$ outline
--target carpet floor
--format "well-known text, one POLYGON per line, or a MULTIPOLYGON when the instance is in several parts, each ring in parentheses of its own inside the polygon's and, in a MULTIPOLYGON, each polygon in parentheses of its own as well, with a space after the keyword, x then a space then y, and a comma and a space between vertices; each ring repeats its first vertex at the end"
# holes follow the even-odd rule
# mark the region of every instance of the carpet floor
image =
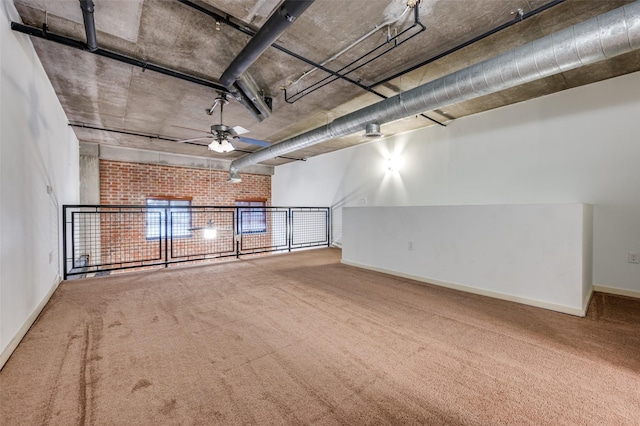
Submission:
POLYGON ((63 282, 0 373, 0 425, 145 425, 278 424, 567 425, 640 425, 640 300, 595 293, 585 319, 411 281, 340 264, 340 250, 322 249, 207 266, 174 268, 63 282))

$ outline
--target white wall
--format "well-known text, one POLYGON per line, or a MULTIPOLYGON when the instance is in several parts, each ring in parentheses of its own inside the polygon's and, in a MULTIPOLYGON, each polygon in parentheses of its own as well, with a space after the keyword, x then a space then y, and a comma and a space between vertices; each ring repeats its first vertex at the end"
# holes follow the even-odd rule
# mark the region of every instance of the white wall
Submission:
POLYGON ((582 202, 594 205, 593 282, 597 285, 640 293, 640 265, 627 263, 627 252, 640 252, 640 141, 636 127, 640 116, 640 72, 628 75, 453 121, 445 128, 435 126, 324 155, 278 167, 272 181, 273 205, 334 206, 334 239, 341 241, 341 207, 362 205, 383 206, 565 203, 582 202), (386 157, 396 154, 404 163, 399 172, 386 171, 386 157))
POLYGON ((0 3, 0 65, 1 69, 0 92, 0 255, 0 368, 6 360, 44 305, 59 282, 62 274, 61 233, 61 205, 74 204, 79 202, 78 165, 78 141, 67 123, 67 119, 28 37, 10 30, 10 20, 20 21, 12 2, 4 1, 0 3))
POLYGON ((591 205, 568 203, 567 204, 438 206, 346 207, 343 212, 344 226, 342 259, 344 263, 476 293, 532 305, 571 314, 584 316, 591 293, 591 205))

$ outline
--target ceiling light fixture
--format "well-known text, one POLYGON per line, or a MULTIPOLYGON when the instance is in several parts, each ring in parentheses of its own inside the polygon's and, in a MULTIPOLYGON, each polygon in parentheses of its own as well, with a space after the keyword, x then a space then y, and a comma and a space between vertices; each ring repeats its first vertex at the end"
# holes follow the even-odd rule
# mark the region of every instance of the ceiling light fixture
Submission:
POLYGON ((203 234, 204 239, 215 239, 217 236, 217 231, 215 227, 212 219, 209 219, 207 225, 204 229, 203 234))
POLYGON ((233 145, 226 138, 224 139, 213 139, 211 143, 208 145, 208 149, 219 153, 226 153, 234 150, 235 149, 233 145))

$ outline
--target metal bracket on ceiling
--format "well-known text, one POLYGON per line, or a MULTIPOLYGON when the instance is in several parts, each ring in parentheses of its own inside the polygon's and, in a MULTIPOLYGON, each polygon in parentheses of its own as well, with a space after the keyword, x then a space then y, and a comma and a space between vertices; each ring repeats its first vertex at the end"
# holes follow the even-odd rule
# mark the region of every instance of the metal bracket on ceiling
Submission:
POLYGON ((518 8, 515 12, 511 12, 511 15, 518 15, 518 18, 521 22, 524 18, 524 11, 522 8, 518 8))
POLYGON ((229 102, 225 95, 223 93, 219 93, 219 95, 214 101, 213 105, 205 111, 208 115, 212 115, 215 109, 218 105, 221 105, 221 107, 228 104, 229 102))

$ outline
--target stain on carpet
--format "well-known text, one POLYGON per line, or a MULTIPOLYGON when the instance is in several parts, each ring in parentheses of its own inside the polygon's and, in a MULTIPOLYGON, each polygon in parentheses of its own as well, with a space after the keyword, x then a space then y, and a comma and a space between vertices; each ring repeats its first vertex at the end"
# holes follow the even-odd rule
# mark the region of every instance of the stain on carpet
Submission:
POLYGON ((136 391, 147 387, 152 386, 152 383, 149 381, 145 379, 142 379, 138 381, 132 389, 131 392, 132 393, 136 392, 136 391))

